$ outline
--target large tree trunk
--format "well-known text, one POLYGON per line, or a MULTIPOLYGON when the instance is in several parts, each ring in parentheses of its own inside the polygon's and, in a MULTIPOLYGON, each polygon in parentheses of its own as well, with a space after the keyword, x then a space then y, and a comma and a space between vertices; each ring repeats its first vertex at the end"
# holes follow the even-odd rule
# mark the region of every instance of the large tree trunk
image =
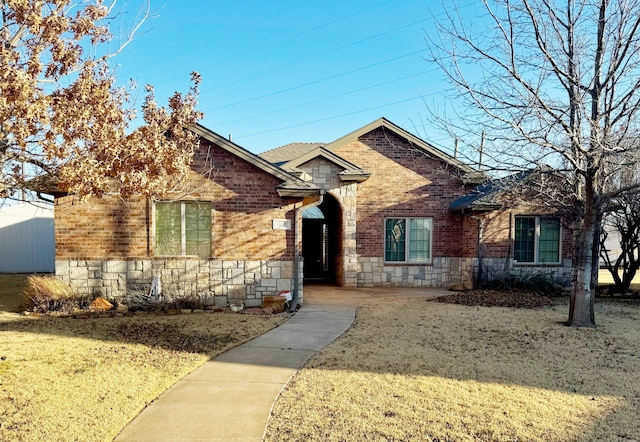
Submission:
POLYGON ((572 291, 571 293, 569 317, 567 322, 569 326, 582 327, 595 327, 593 304, 594 293, 592 290, 593 260, 592 255, 594 232, 593 225, 587 226, 585 221, 583 227, 574 238, 573 251, 572 291))
POLYGON ((592 191, 592 182, 588 182, 586 187, 585 214, 579 225, 578 230, 574 232, 573 241, 573 260, 572 287, 569 316, 567 324, 576 327, 595 327, 594 303, 595 299, 595 288, 597 283, 599 248, 600 243, 599 238, 601 227, 602 211, 598 202, 592 191))

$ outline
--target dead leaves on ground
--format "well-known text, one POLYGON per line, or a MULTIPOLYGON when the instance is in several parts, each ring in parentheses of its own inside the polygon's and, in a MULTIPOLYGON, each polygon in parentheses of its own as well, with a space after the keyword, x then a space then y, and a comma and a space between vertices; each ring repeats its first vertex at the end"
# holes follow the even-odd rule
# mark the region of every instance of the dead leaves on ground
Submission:
POLYGON ((517 290, 506 291, 488 290, 475 290, 462 293, 444 296, 436 299, 439 302, 473 306, 498 307, 524 308, 533 309, 551 306, 554 304, 550 298, 533 291, 517 290))

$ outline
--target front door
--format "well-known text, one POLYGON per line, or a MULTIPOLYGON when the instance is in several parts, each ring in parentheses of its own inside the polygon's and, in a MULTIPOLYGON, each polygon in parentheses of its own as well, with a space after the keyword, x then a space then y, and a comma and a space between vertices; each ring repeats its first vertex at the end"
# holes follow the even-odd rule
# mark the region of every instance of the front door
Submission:
POLYGON ((303 271, 305 280, 326 280, 328 268, 328 239, 327 224, 324 219, 303 219, 303 254, 304 262, 303 271))

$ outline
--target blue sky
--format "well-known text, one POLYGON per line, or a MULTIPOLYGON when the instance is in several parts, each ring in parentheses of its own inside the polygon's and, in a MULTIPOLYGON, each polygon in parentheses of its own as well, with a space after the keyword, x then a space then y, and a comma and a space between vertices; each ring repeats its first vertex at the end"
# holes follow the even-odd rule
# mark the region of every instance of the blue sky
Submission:
MULTIPOLYGON (((203 76, 198 108, 206 113, 202 124, 223 136, 232 135, 235 142, 256 153, 295 141, 329 142, 383 116, 439 146, 450 149, 452 141, 429 125, 426 104, 441 101, 446 86, 439 71, 424 59, 428 54, 425 35, 434 30, 434 20, 442 11, 438 2, 425 0, 333 0, 223 1, 167 0, 155 17, 144 23, 134 40, 114 60, 118 82, 122 84, 132 77, 141 88, 145 84, 154 85, 158 99, 162 105, 173 91, 188 91, 190 71, 197 71, 203 76)), ((132 25, 137 8, 135 1, 126 5, 128 14, 119 16, 127 27, 132 25)), ((473 0, 461 3, 464 14, 472 17, 476 7, 473 0)), ((162 5, 151 3, 155 10, 162 5)))

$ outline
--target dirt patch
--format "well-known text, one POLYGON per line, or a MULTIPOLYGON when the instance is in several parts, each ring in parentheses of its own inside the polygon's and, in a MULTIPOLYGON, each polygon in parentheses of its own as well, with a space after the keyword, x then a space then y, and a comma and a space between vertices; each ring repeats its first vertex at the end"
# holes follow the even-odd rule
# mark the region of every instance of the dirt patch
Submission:
POLYGON ((535 291, 517 290, 504 291, 490 290, 475 290, 441 297, 434 299, 439 302, 472 306, 497 307, 505 307, 535 309, 554 305, 554 301, 550 298, 535 291))

